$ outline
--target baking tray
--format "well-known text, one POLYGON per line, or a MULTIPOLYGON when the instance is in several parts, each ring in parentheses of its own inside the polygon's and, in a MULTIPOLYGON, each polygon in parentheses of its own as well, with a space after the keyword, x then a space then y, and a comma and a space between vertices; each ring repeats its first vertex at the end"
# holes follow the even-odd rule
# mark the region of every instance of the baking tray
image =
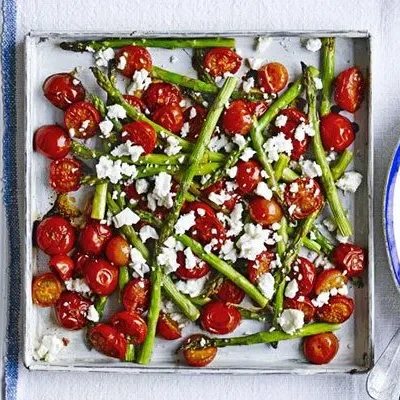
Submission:
MULTIPOLYGON (((364 175, 364 181, 355 196, 343 196, 355 233, 354 241, 360 245, 368 247, 369 265, 362 288, 352 290, 356 305, 355 312, 338 333, 341 348, 335 359, 328 365, 318 366, 307 363, 301 355, 299 340, 281 342, 277 351, 264 344, 242 347, 233 347, 220 350, 215 361, 208 368, 198 369, 187 367, 175 354, 178 343, 159 339, 156 343, 151 364, 147 366, 125 363, 88 350, 84 343, 84 331, 70 332, 57 327, 52 310, 32 306, 31 287, 32 276, 47 270, 47 259, 32 246, 32 223, 42 216, 49 208, 54 196, 47 183, 48 160, 32 150, 34 130, 42 125, 62 121, 62 112, 51 106, 42 95, 41 86, 47 76, 56 72, 73 70, 77 65, 87 67, 93 62, 92 55, 62 51, 57 45, 60 41, 124 36, 141 37, 199 37, 219 35, 236 38, 238 48, 244 57, 250 57, 254 51, 254 38, 260 36, 270 36, 273 40, 264 56, 266 61, 281 61, 287 68, 291 77, 300 75, 300 61, 318 66, 320 55, 306 50, 301 44, 302 39, 313 37, 337 36, 336 71, 342 70, 354 64, 359 66, 371 83, 371 38, 368 32, 332 32, 326 31, 294 32, 256 32, 132 32, 94 32, 64 33, 32 32, 26 37, 25 52, 26 73, 25 78, 25 192, 25 231, 23 281, 24 336, 23 359, 25 366, 32 370, 100 371, 135 373, 181 373, 185 374, 214 373, 254 374, 281 373, 310 374, 320 373, 365 372, 373 365, 374 310, 373 227, 372 217, 373 171, 373 155, 371 94, 369 90, 360 110, 355 115, 360 129, 354 144, 355 158, 353 167, 364 175), (59 355, 58 359, 52 363, 34 360, 32 356, 40 338, 47 333, 55 333, 69 339, 69 344, 59 355)), ((193 75, 190 61, 190 49, 169 50, 150 49, 155 64, 185 74, 193 75), (179 62, 170 64, 171 55, 177 57, 179 62)), ((239 335, 260 330, 259 323, 245 320, 233 334, 239 335)), ((88 90, 101 93, 87 71, 83 71, 82 78, 88 90)), ((183 336, 200 329, 184 328, 183 336)), ((78 191, 77 200, 82 199, 78 191)))

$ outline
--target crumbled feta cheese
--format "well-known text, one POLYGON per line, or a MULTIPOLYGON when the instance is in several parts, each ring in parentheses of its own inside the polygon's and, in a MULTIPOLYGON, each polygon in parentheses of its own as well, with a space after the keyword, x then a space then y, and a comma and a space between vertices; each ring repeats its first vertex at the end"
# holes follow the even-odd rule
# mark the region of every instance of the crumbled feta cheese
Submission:
POLYGON ((287 285, 285 289, 285 297, 293 299, 296 295, 299 289, 297 280, 296 279, 292 279, 287 285))
POLYGON ((135 248, 131 248, 130 253, 131 263, 128 265, 135 271, 136 277, 142 277, 147 273, 151 270, 150 269, 145 259, 139 250, 135 248))
POLYGON ((315 267, 317 268, 322 267, 324 270, 333 269, 336 267, 331 263, 330 262, 328 258, 322 255, 319 255, 314 261, 315 267))
POLYGON ((64 282, 65 286, 67 290, 76 292, 85 295, 87 295, 91 293, 90 287, 89 287, 84 279, 80 278, 73 279, 71 278, 65 281, 64 282))
POLYGON ((265 244, 269 242, 271 238, 272 231, 267 229, 263 229, 261 225, 249 224, 244 225, 244 233, 237 242, 237 246, 240 250, 239 257, 244 258, 250 260, 255 260, 257 256, 261 253, 266 249, 265 244))
POLYGON ((102 67, 106 67, 108 66, 108 62, 114 58, 115 57, 115 53, 113 49, 111 48, 107 48, 103 50, 99 50, 99 51, 95 53, 95 62, 97 66, 102 67))
POLYGON ((113 104, 115 105, 108 106, 107 109, 107 117, 110 119, 125 119, 127 116, 126 111, 122 106, 118 104, 113 104))
POLYGON ((147 192, 149 187, 149 184, 146 179, 138 179, 135 183, 135 187, 138 194, 142 194, 147 192))
POLYGON ((41 340, 39 347, 35 351, 33 355, 36 360, 43 360, 48 362, 52 362, 56 360, 56 358, 59 353, 65 346, 63 339, 55 335, 44 335, 41 340))
POLYGON ((231 261, 233 263, 237 261, 237 256, 238 258, 237 252, 234 245, 234 242, 229 239, 224 242, 224 243, 221 248, 220 254, 221 258, 227 261, 231 261))
POLYGON ((269 160, 274 161, 278 161, 280 153, 285 153, 290 156, 293 149, 293 145, 291 139, 287 139, 281 131, 279 134, 268 139, 265 143, 263 147, 267 153, 269 160))
POLYGON ((271 227, 274 231, 276 231, 280 229, 281 225, 280 223, 276 222, 272 224, 271 227))
POLYGON ((305 122, 301 122, 297 127, 294 134, 295 139, 299 141, 303 141, 305 139, 306 135, 311 137, 314 136, 315 136, 315 132, 311 125, 312 124, 306 124, 305 122))
POLYGON ((99 314, 94 305, 93 304, 89 306, 86 317, 89 320, 93 322, 98 322, 100 318, 99 314))
POLYGON ((159 236, 156 230, 152 227, 148 225, 146 225, 140 228, 139 235, 143 243, 144 241, 144 243, 149 239, 153 239, 157 240, 159 237, 159 236))
POLYGON ((333 217, 328 217, 322 221, 322 223, 326 228, 329 232, 333 232, 337 229, 337 225, 333 217))
POLYGON ((162 207, 163 206, 170 209, 173 205, 173 201, 171 189, 172 176, 164 172, 162 172, 155 177, 155 186, 153 192, 148 194, 147 198, 149 202, 149 208, 153 211, 155 210, 157 205, 162 207))
POLYGON ((190 322, 180 311, 180 310, 172 301, 168 300, 167 301, 163 301, 161 305, 161 311, 166 314, 174 321, 178 323, 180 329, 184 328, 186 324, 190 322))
POLYGON ((278 115, 275 120, 275 126, 279 128, 284 127, 286 124, 288 120, 288 117, 286 115, 280 114, 282 115, 278 115))
POLYGON ((235 134, 232 140, 239 148, 240 149, 242 149, 246 144, 246 140, 243 135, 239 134, 235 134))
POLYGON ((348 243, 349 239, 349 236, 343 236, 339 234, 338 235, 337 233, 336 238, 340 243, 348 243))
POLYGON ((127 207, 113 217, 113 221, 115 228, 119 228, 123 226, 130 226, 136 224, 140 220, 139 216, 130 209, 130 208, 127 207))
POLYGON ((323 87, 322 80, 320 78, 316 77, 313 78, 316 90, 321 90, 323 87))
POLYGON ((252 148, 248 147, 247 146, 240 157, 240 159, 246 162, 250 160, 256 153, 252 148))
POLYGON ((199 260, 193 253, 191 249, 189 247, 184 250, 185 260, 185 268, 190 270, 196 267, 196 266, 199 262, 199 260))
POLYGON ((347 296, 348 294, 348 289, 347 285, 344 284, 342 287, 337 289, 338 294, 343 296, 347 296))
POLYGON ((75 78, 74 78, 72 82, 74 86, 78 86, 81 82, 79 79, 75 78))
POLYGON ((207 276, 197 279, 191 279, 184 281, 181 280, 176 283, 176 288, 181 292, 190 296, 191 297, 196 297, 200 295, 204 289, 209 275, 205 275, 207 276))
POLYGON ((164 267, 164 271, 168 274, 175 271, 179 268, 179 264, 177 261, 177 252, 183 250, 183 246, 178 242, 171 236, 165 241, 160 253, 157 258, 157 261, 159 265, 164 267))
POLYGON ((335 160, 336 160, 337 156, 337 153, 335 151, 331 151, 326 158, 327 162, 329 163, 335 160))
POLYGON ((265 182, 261 181, 262 182, 259 182, 256 188, 255 193, 260 196, 266 199, 267 200, 271 200, 273 196, 273 192, 272 191, 265 182))
POLYGON ((299 186, 297 182, 293 182, 290 184, 289 191, 292 193, 297 193, 299 190, 299 186))
POLYGON ((141 91, 147 89, 151 83, 151 78, 149 77, 149 73, 146 69, 142 68, 141 70, 136 70, 132 78, 132 82, 128 90, 129 93, 133 93, 137 91, 141 91))
POLYGON ((272 42, 272 38, 270 37, 258 37, 256 47, 256 51, 260 53, 264 53, 270 45, 272 42))
POLYGON ((263 64, 263 59, 260 58, 250 57, 248 58, 247 59, 248 63, 251 69, 256 70, 260 69, 260 68, 263 64))
POLYGON ((308 160, 303 160, 299 162, 302 169, 303 174, 311 178, 322 176, 322 170, 319 164, 314 161, 308 160))
POLYGON ((213 238, 208 244, 204 246, 204 251, 207 253, 211 253, 214 247, 219 243, 218 239, 214 238, 213 238))
POLYGON ((330 292, 321 292, 316 298, 311 300, 312 304, 316 307, 321 307, 325 304, 329 304, 330 292))
POLYGON ((274 294, 274 287, 275 281, 273 276, 271 273, 267 272, 259 276, 257 281, 258 289, 259 287, 261 293, 268 299, 272 299, 272 298, 274 294))
POLYGON ((301 329, 304 325, 304 314, 301 310, 293 309, 285 309, 277 320, 283 331, 291 335, 295 333, 299 329, 301 329))
POLYGON ((216 204, 219 205, 224 205, 225 202, 230 200, 232 196, 230 194, 223 190, 222 189, 219 193, 213 192, 211 192, 208 196, 209 200, 210 200, 216 204))
POLYGON ((235 178, 237 174, 238 168, 237 166, 233 166, 232 168, 227 169, 227 171, 226 171, 228 176, 233 179, 234 178, 235 178))
POLYGON ((124 70, 126 66, 127 62, 127 58, 123 55, 121 55, 118 60, 117 69, 122 70, 124 70))
POLYGON ((356 192, 362 181, 363 176, 359 173, 354 171, 348 171, 350 172, 345 172, 343 176, 336 182, 336 186, 342 190, 354 193, 356 192))
POLYGON ((216 135, 212 137, 208 145, 209 150, 214 151, 218 151, 225 147, 229 142, 227 136, 223 134, 219 135, 216 135))
POLYGON ((192 119, 196 117, 197 113, 197 111, 195 107, 193 107, 190 109, 189 118, 190 119, 192 119))
POLYGON ((316 52, 320 50, 322 46, 322 43, 320 39, 318 38, 309 38, 305 43, 305 45, 306 49, 312 52, 316 52))
POLYGON ((111 155, 116 156, 114 157, 130 156, 132 161, 136 162, 144 152, 144 151, 143 147, 135 144, 129 140, 125 141, 127 142, 122 143, 114 148, 111 152, 111 155))
MULTIPOLYGON (((183 138, 184 138, 188 135, 190 131, 190 127, 189 122, 185 122, 182 127, 182 128, 180 132, 180 136, 183 138)), ((194 108, 190 111, 194 110, 196 113, 196 111, 194 108)))
POLYGON ((99 123, 99 127, 102 134, 105 138, 108 138, 113 128, 113 123, 109 120, 104 120, 99 123))
POLYGON ((243 81, 243 90, 245 93, 249 93, 254 86, 255 86, 255 82, 253 77, 251 77, 246 80, 243 81))
POLYGON ((227 232, 227 236, 230 237, 239 235, 242 230, 244 225, 242 219, 244 209, 242 203, 237 203, 230 214, 229 217, 224 216, 226 221, 228 224, 230 228, 227 232))
POLYGON ((168 145, 165 149, 164 151, 166 155, 171 156, 178 154, 181 150, 183 148, 179 145, 179 141, 176 137, 172 136, 169 136, 166 141, 167 141, 168 145))
POLYGON ((178 234, 183 234, 187 231, 193 226, 195 225, 196 221, 195 214, 193 210, 188 213, 180 216, 176 223, 175 224, 175 232, 178 234))
POLYGON ((294 203, 293 205, 291 205, 288 209, 288 211, 289 215, 293 215, 293 214, 295 211, 297 207, 294 203))

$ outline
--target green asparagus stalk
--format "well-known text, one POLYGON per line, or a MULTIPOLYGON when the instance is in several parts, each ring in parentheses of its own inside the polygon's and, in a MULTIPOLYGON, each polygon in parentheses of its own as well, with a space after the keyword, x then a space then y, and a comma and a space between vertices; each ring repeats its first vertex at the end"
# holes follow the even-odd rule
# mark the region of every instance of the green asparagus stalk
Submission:
POLYGON ((129 362, 133 362, 135 357, 135 348, 133 344, 128 343, 127 346, 124 361, 129 362))
POLYGON ((101 319, 104 313, 104 311, 108 298, 107 296, 96 295, 95 297, 94 304, 95 308, 99 315, 100 320, 101 319))
POLYGON ((283 171, 282 176, 283 177, 281 177, 284 182, 289 183, 293 181, 298 178, 299 178, 299 176, 296 172, 289 168, 285 168, 283 171))
POLYGON ((103 220, 105 215, 106 209, 106 198, 108 187, 108 183, 106 182, 104 183, 98 184, 96 187, 92 205, 92 209, 91 216, 92 219, 103 220))
POLYGON ((333 250, 335 246, 331 243, 329 239, 322 234, 315 225, 312 229, 313 234, 314 232, 315 238, 315 242, 318 243, 321 249, 325 254, 329 255, 333 250))
POLYGON ((280 258, 284 258, 283 257, 285 253, 288 240, 288 234, 287 230, 288 226, 286 217, 282 217, 281 221, 280 222, 280 228, 278 229, 278 233, 281 237, 282 238, 277 244, 277 251, 280 258))
POLYGON ((341 154, 338 160, 337 161, 331 168, 332 175, 334 180, 337 181, 344 173, 351 162, 353 158, 353 154, 350 150, 345 149, 341 154))
POLYGON ((120 294, 122 293, 126 285, 129 281, 129 271, 127 266, 124 266, 119 268, 119 290, 120 294))
POLYGON ((237 308, 241 315, 243 319, 259 321, 260 322, 266 322, 270 320, 271 319, 271 315, 265 312, 265 310, 253 310, 245 308, 235 305, 235 308, 237 308))
MULTIPOLYGON (((161 172, 166 172, 171 175, 174 175, 181 171, 185 171, 189 165, 157 165, 155 166, 150 166, 142 167, 138 168, 136 179, 143 178, 153 176, 158 174, 161 172)), ((194 173, 194 176, 200 176, 207 175, 213 172, 219 168, 222 164, 215 162, 211 162, 207 164, 200 164, 194 173)))
POLYGON ((330 112, 331 104, 332 89, 332 85, 334 78, 334 70, 335 42, 335 38, 331 37, 327 38, 322 38, 322 67, 321 72, 322 86, 322 95, 320 109, 320 115, 322 116, 326 115, 330 112))
POLYGON ((284 154, 280 154, 279 157, 279 158, 274 165, 275 178, 278 183, 281 180, 283 173, 285 169, 289 165, 290 159, 290 157, 284 154))
POLYGON ((102 118, 104 119, 106 116, 107 112, 106 108, 106 104, 104 102, 99 96, 92 94, 90 94, 89 97, 90 100, 94 106, 100 113, 102 118))

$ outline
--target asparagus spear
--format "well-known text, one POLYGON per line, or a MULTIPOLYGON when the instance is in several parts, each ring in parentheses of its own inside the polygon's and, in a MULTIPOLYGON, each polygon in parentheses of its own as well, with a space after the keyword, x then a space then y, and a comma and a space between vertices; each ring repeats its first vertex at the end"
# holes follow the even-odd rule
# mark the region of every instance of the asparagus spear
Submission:
POLYGON ((91 218, 93 219, 102 220, 104 219, 106 208, 106 197, 108 188, 108 184, 109 183, 105 182, 97 185, 96 186, 95 192, 92 204, 91 218))
POLYGON ((321 77, 323 86, 322 89, 322 95, 320 109, 320 115, 323 116, 330 112, 332 91, 332 85, 334 78, 334 66, 335 44, 335 38, 332 37, 328 38, 322 38, 322 70, 321 77))
POLYGON ((274 169, 275 177, 276 181, 279 182, 282 176, 285 169, 288 165, 290 161, 290 157, 284 154, 280 154, 279 157, 279 158, 274 165, 274 169))
POLYGON ((95 308, 99 315, 100 320, 103 314, 107 301, 108 297, 106 296, 96 295, 95 297, 94 304, 95 308))

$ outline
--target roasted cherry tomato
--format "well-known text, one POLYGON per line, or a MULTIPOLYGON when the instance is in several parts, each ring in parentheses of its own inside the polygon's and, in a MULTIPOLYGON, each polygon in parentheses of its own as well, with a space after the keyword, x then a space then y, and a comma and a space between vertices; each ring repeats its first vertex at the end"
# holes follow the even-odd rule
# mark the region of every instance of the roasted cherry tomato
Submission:
POLYGON ((36 232, 36 242, 39 248, 47 254, 49 255, 66 254, 75 246, 76 236, 75 230, 67 220, 58 216, 51 216, 42 220, 37 227, 36 232))
POLYGON ((50 184, 53 189, 61 193, 65 193, 78 190, 80 188, 82 176, 83 176, 82 165, 78 160, 71 158, 65 158, 57 160, 53 160, 50 165, 50 184))
POLYGON ((70 147, 71 139, 61 127, 57 125, 46 125, 39 128, 35 131, 34 138, 34 145, 35 149, 47 157, 51 159, 59 159, 64 157, 70 152, 70 147))
POLYGON ((146 122, 142 121, 135 121, 124 125, 123 127, 123 131, 121 135, 122 141, 125 142, 129 140, 134 144, 142 147, 145 153, 148 154, 153 152, 155 148, 157 140, 157 135, 154 129, 151 125, 146 122))
POLYGON ((181 92, 177 86, 167 83, 161 82, 157 82, 149 85, 147 89, 143 94, 142 99, 146 105, 150 112, 152 112, 161 107, 167 105, 178 104, 178 106, 182 99, 181 92))
POLYGON ((102 295, 108 295, 112 293, 116 288, 118 284, 118 279, 119 271, 117 267, 111 264, 104 259, 98 259, 89 262, 86 266, 84 274, 86 282, 90 288, 95 294, 102 295))
POLYGON ((257 80, 259 87, 265 91, 266 93, 273 94, 277 93, 283 89, 286 85, 288 80, 288 72, 285 66, 280 63, 276 62, 272 62, 262 66, 257 73, 257 80))
POLYGON ((338 289, 345 285, 349 279, 343 275, 341 271, 337 269, 331 269, 329 270, 325 270, 320 272, 317 276, 315 283, 314 290, 317 295, 323 292, 329 292, 330 290, 335 288, 338 289))
POLYGON ((283 215, 282 210, 280 206, 273 198, 269 200, 259 196, 255 196, 250 200, 249 205, 249 211, 251 219, 256 223, 260 224, 263 226, 267 226, 280 221, 283 215))
POLYGON ((49 307, 55 304, 61 295, 62 289, 61 283, 55 274, 48 272, 50 273, 45 273, 39 276, 35 277, 32 283, 32 299, 33 303, 41 307, 49 307))
POLYGON ((125 266, 128 264, 129 260, 130 251, 130 247, 128 243, 125 239, 120 236, 115 236, 109 240, 106 247, 105 253, 108 260, 114 264, 119 267, 125 266))
POLYGON ((115 314, 111 317, 110 322, 116 329, 127 337, 128 342, 134 345, 139 345, 143 342, 146 337, 147 333, 147 325, 140 315, 133 312, 124 311, 120 311, 115 314))
POLYGON ((154 112, 152 116, 152 120, 159 125, 171 132, 178 134, 181 130, 184 123, 184 119, 182 111, 178 104, 169 104, 159 108, 154 112))
POLYGON ((247 270, 249 279, 252 283, 256 283, 259 277, 264 274, 269 272, 271 269, 271 262, 276 259, 276 253, 266 250, 259 254, 254 261, 248 261, 247 266, 247 270))
POLYGON ((213 77, 222 76, 226 73, 234 74, 238 71, 241 65, 242 58, 232 50, 228 48, 212 48, 206 55, 203 62, 203 66, 213 77))
POLYGON ((284 299, 283 308, 286 309, 296 309, 302 311, 304 314, 304 323, 308 323, 313 320, 315 313, 315 308, 309 298, 302 296, 300 296, 293 299, 287 298, 284 299))
POLYGON ((81 277, 84 275, 84 271, 88 262, 93 260, 96 258, 92 255, 83 253, 78 251, 74 253, 73 258, 75 266, 73 273, 74 277, 81 277))
POLYGON ((239 324, 241 320, 241 315, 239 311, 233 306, 227 305, 220 301, 212 301, 204 306, 201 311, 200 321, 203 328, 204 329, 211 333, 218 334, 227 334, 232 332, 236 329, 239 324))
POLYGON ((68 108, 65 113, 64 118, 64 123, 70 135, 70 136, 82 139, 86 139, 94 136, 98 130, 99 124, 102 118, 99 112, 90 102, 86 102, 82 101, 82 102, 75 103, 68 108))
POLYGON ((237 192, 237 186, 231 182, 229 182, 224 178, 213 184, 207 188, 203 190, 204 194, 211 200, 213 200, 214 196, 223 196, 224 200, 223 207, 229 211, 232 211, 236 204, 241 199, 241 195, 237 192), (226 196, 230 197, 225 200, 226 196))
POLYGON ((184 122, 187 122, 189 125, 189 130, 187 134, 186 139, 192 142, 196 141, 199 135, 204 122, 207 115, 207 110, 205 107, 198 105, 193 105, 185 110, 183 114, 184 122))
POLYGON ((78 330, 82 328, 87 325, 88 321, 86 317, 89 308, 92 303, 89 299, 85 298, 77 292, 64 291, 56 302, 55 309, 57 319, 61 326, 69 330, 78 330))
POLYGON ((103 323, 99 323, 89 329, 87 337, 92 346, 98 351, 108 356, 120 359, 124 359, 126 353, 127 345, 127 341, 122 333, 118 331, 115 327, 103 323))
POLYGON ((146 278, 134 278, 125 286, 122 297, 122 301, 124 308, 128 311, 135 312, 141 314, 146 311, 149 305, 150 297, 150 280, 146 278))
POLYGON ((314 264, 306 258, 302 257, 298 257, 298 259, 293 263, 290 274, 290 279, 296 279, 298 284, 298 290, 297 295, 308 295, 312 291, 316 277, 316 268, 314 264))
POLYGON ((54 106, 63 110, 67 109, 71 104, 85 100, 85 90, 79 79, 76 79, 71 73, 59 73, 50 76, 46 79, 43 85, 43 89, 44 95, 54 106))
POLYGON ((366 267, 367 257, 365 250, 353 244, 347 243, 339 243, 333 251, 331 255, 331 259, 335 266, 342 271, 346 271, 349 278, 361 275, 365 268, 366 267))
POLYGON ((262 167, 258 162, 254 160, 246 161, 239 161, 237 164, 237 171, 236 175, 235 180, 239 187, 240 191, 244 194, 248 194, 253 192, 259 183, 262 179, 261 174, 262 167))
POLYGON ((260 118, 266 111, 268 109, 268 105, 266 102, 262 101, 256 101, 254 102, 248 102, 248 107, 250 110, 252 115, 256 117, 256 118, 260 118))
MULTIPOLYGON (((204 367, 209 364, 213 361, 217 353, 217 347, 213 346, 208 346, 204 348, 190 348, 183 350, 183 355, 188 365, 195 367, 204 367)), ((201 344, 202 339, 207 341, 208 336, 197 334, 191 336, 185 340, 184 346, 187 346, 194 342, 201 344)))
POLYGON ((106 224, 102 224, 97 220, 90 220, 85 226, 82 230, 79 239, 79 243, 81 250, 85 253, 93 255, 100 255, 103 251, 108 241, 112 236, 112 228, 106 224))
POLYGON ((316 211, 321 207, 323 199, 320 187, 316 180, 308 177, 300 177, 293 181, 291 185, 286 185, 284 196, 291 216, 296 219, 303 219, 316 211), (297 192, 292 191, 293 183, 297 184, 297 192))
POLYGON ((116 56, 117 61, 118 59, 119 66, 124 67, 119 69, 122 74, 130 79, 134 75, 135 71, 139 71, 143 69, 150 71, 152 67, 152 59, 150 54, 146 48, 138 46, 129 45, 120 49, 116 56))
POLYGON ((351 67, 346 70, 341 72, 337 77, 335 81, 334 88, 334 97, 336 104, 345 110, 349 112, 353 113, 358 110, 364 98, 365 81, 362 73, 359 68, 351 67))
POLYGON ((252 111, 248 105, 248 103, 243 100, 233 100, 229 105, 224 111, 222 118, 222 128, 225 133, 232 135, 239 134, 243 135, 247 135, 250 131, 252 124, 252 111))
POLYGON ((123 95, 124 100, 138 111, 142 113, 145 112, 146 108, 145 104, 144 103, 139 97, 131 95, 123 95))
POLYGON ((158 319, 157 326, 156 330, 158 335, 167 340, 175 340, 181 338, 181 330, 178 323, 171 318, 168 314, 161 312, 158 319))
POLYGON ((60 279, 64 281, 72 278, 75 266, 72 258, 66 255, 60 254, 61 255, 56 255, 50 258, 49 263, 50 268, 60 279))
POLYGON ((321 118, 321 139, 325 150, 330 151, 335 151, 340 152, 344 150, 352 144, 355 138, 355 137, 352 125, 350 121, 342 115, 334 113, 329 113, 321 118))
POLYGON ((245 292, 230 280, 225 279, 219 287, 216 296, 219 300, 225 303, 240 304, 243 300, 245 296, 245 292))
POLYGON ((185 264, 186 262, 186 257, 183 251, 177 251, 177 262, 179 263, 179 267, 175 272, 178 277, 185 280, 192 279, 198 279, 205 276, 209 273, 210 269, 209 265, 205 262, 201 260, 192 268, 186 268, 185 264))
POLYGON ((354 310, 354 303, 352 299, 345 296, 337 295, 335 296, 331 296, 328 303, 317 309, 316 314, 317 319, 324 322, 338 324, 343 323, 349 319, 352 314, 354 310))
POLYGON ((323 333, 311 336, 310 336, 305 339, 303 345, 303 351, 305 356, 311 363, 316 364, 326 364, 330 362, 336 355, 338 351, 339 347, 339 343, 337 337, 332 333, 323 333))

